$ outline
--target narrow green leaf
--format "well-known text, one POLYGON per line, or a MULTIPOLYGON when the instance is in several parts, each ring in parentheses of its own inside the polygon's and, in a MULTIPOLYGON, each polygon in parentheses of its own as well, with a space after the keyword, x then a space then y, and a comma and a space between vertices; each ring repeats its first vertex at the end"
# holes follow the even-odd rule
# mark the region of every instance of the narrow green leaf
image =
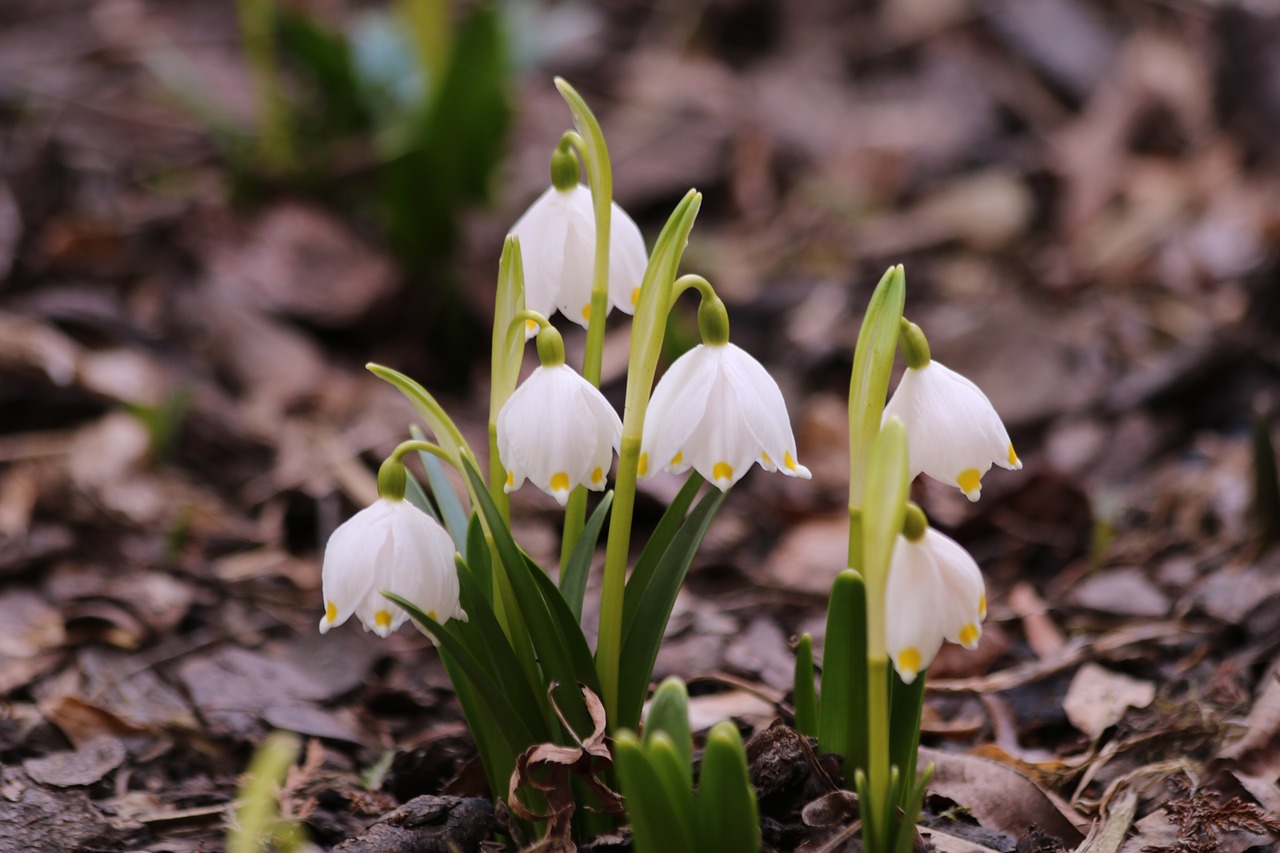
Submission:
POLYGON ((682 766, 687 767, 689 776, 688 783, 692 787, 693 738, 688 717, 688 693, 684 682, 675 677, 668 677, 657 688, 650 703, 643 733, 643 743, 648 746, 653 736, 660 732, 666 735, 678 752, 682 766))
MULTIPOLYGON (((704 849, 698 846, 698 821, 692 779, 692 766, 684 762, 680 751, 665 732, 659 731, 644 740, 643 747, 647 758, 674 807, 674 816, 678 825, 677 832, 683 843, 679 848, 693 851, 704 849)), ((736 848, 725 846, 726 851, 736 848)))
POLYGON ((624 604, 622 633, 624 637, 629 631, 636 611, 646 589, 651 582, 661 560, 684 522, 687 513, 701 486, 705 481, 696 471, 692 471, 687 480, 663 514, 642 551, 627 582, 624 604))
POLYGON ((825 635, 817 732, 820 750, 845 755, 845 779, 853 778, 853 770, 867 766, 867 712, 866 701, 867 667, 865 608, 866 596, 862 577, 854 570, 846 569, 837 576, 830 596, 825 635))
POLYGON ((872 444, 880 428, 905 300, 905 275, 901 265, 896 265, 885 272, 872 295, 856 342, 849 397, 850 451, 851 472, 849 505, 851 509, 861 508, 865 501, 866 472, 872 444))
POLYGON ((797 644, 793 695, 795 711, 795 729, 802 734, 812 736, 818 736, 818 699, 815 684, 811 635, 807 634, 801 636, 797 644))
POLYGON ((589 571, 603 525, 611 507, 614 493, 610 490, 603 497, 600 503, 588 519, 561 574, 560 581, 560 591, 575 619, 580 622, 582 606, 589 575, 589 571))
POLYGON ((626 811, 631 825, 633 846, 636 853, 697 853, 692 838, 683 836, 677 815, 678 809, 671 795, 666 789, 659 775, 648 759, 646 752, 630 731, 620 731, 615 735, 614 752, 620 787, 626 801, 626 811))
POLYGON ((590 732, 591 723, 583 697, 578 687, 579 673, 567 641, 575 632, 585 646, 581 628, 565 605, 564 612, 569 614, 568 625, 554 615, 534 576, 534 572, 541 573, 536 567, 530 572, 530 565, 516 544, 488 493, 482 476, 469 458, 463 464, 466 475, 471 483, 473 496, 485 518, 506 577, 510 584, 547 683, 559 682, 554 691, 557 706, 577 732, 590 732))
POLYGON ((484 598, 492 607, 496 605, 494 598, 492 568, 487 544, 484 534, 484 530, 478 513, 473 513, 467 531, 467 561, 472 570, 472 574, 484 598))
POLYGON ((619 718, 614 725, 629 728, 637 725, 657 653, 677 595, 684 581, 693 558, 716 512, 724 500, 725 492, 712 488, 684 522, 657 564, 651 581, 640 594, 630 629, 622 637, 619 686, 619 718))
POLYGON ((761 846, 761 832, 756 794, 751 782, 743 743, 737 729, 731 722, 723 721, 711 728, 703 755, 698 792, 698 814, 702 850, 721 850, 739 853, 757 853, 761 846))
POLYGON ((414 506, 439 523, 440 519, 429 497, 414 473, 406 468, 406 487, 405 498, 414 506))
MULTIPOLYGON (((464 558, 468 557, 467 527, 469 514, 463 507, 460 499, 445 473, 440 459, 432 454, 419 451, 417 455, 423 466, 433 496, 438 507, 446 528, 455 542, 455 546, 464 558)), ((425 440, 425 434, 415 425, 411 425, 410 430, 412 437, 418 440, 425 440)))
POLYGON ((890 418, 881 430, 872 447, 872 458, 867 474, 867 495, 872 498, 862 512, 865 562, 863 569, 869 591, 874 589, 873 581, 879 582, 881 594, 886 581, 891 554, 903 526, 910 483, 905 428, 897 418, 890 418))
MULTIPOLYGON (((890 667, 889 678, 891 683, 890 704, 890 749, 889 758, 891 765, 903 768, 904 776, 914 781, 917 762, 925 687, 926 672, 921 671, 910 686, 904 683, 890 667)), ((897 804, 905 809, 907 803, 905 798, 913 793, 913 785, 904 784, 897 804)))
POLYGON ((936 766, 931 762, 919 776, 915 783, 903 786, 906 792, 902 799, 902 820, 894 848, 894 853, 910 853, 914 849, 915 827, 919 819, 923 801, 936 766))
POLYGON ((562 645, 568 652, 576 679, 599 695, 600 688, 592 654, 578 620, 569 608, 559 590, 543 570, 525 555, 529 578, 533 579, 552 617, 551 622, 562 645))
POLYGON ((482 573, 469 568, 463 561, 459 561, 459 577, 462 605, 469 618, 466 622, 449 623, 456 636, 488 663, 491 675, 503 689, 515 709, 527 720, 544 720, 551 719, 543 685, 531 683, 511 646, 490 602, 484 598, 478 580, 482 573))

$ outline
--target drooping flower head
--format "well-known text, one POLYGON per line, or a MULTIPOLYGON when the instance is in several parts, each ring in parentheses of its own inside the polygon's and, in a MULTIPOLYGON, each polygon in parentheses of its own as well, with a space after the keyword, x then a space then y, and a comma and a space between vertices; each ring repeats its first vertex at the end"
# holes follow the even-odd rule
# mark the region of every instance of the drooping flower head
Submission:
POLYGON ((322 578, 325 613, 318 626, 322 634, 355 615, 366 628, 385 638, 403 624, 409 614, 380 593, 386 589, 416 604, 424 613, 441 622, 451 618, 467 618, 459 603, 459 589, 453 541, 439 523, 405 500, 382 497, 335 529, 328 542, 323 559, 322 578))
POLYGON ((1022 464, 1015 452, 1007 431, 987 397, 973 382, 930 358, 928 347, 918 327, 904 320, 902 341, 909 365, 884 411, 884 421, 896 416, 903 422, 907 435, 910 478, 923 473, 941 482, 956 486, 973 502, 980 498, 982 476, 995 464, 1010 470, 1021 470, 1022 464))
POLYGON ((661 470, 679 474, 692 467, 722 490, 728 490, 756 462, 765 470, 808 479, 812 473, 797 461, 796 445, 781 390, 762 365, 745 351, 728 342, 728 323, 722 302, 705 298, 699 312, 704 342, 681 356, 670 366, 657 385, 648 404, 643 431, 638 473, 645 478, 661 470))
POLYGON ((620 443, 622 422, 601 392, 564 363, 563 344, 554 328, 545 325, 538 339, 541 363, 500 409, 497 421, 498 455, 508 475, 504 490, 509 493, 521 487, 527 478, 564 506, 572 489, 581 484, 592 490, 603 490, 614 452, 620 443))
MULTIPOLYGON (((520 239, 524 263, 525 303, 528 309, 549 317, 557 309, 566 317, 585 328, 589 320, 595 252, 596 230, 591 191, 579 183, 577 161, 568 151, 557 150, 552 167, 553 185, 538 198, 518 220, 510 232, 520 239)), ((616 307, 628 314, 634 313, 636 298, 648 260, 642 236, 636 224, 616 202, 612 202, 610 220, 608 308, 616 307)))
POLYGON ((919 529, 899 536, 893 551, 885 593, 886 645, 891 661, 904 682, 911 683, 934 659, 944 640, 975 648, 981 635, 981 623, 987 613, 983 578, 976 563, 964 548, 942 533, 922 525, 919 529))

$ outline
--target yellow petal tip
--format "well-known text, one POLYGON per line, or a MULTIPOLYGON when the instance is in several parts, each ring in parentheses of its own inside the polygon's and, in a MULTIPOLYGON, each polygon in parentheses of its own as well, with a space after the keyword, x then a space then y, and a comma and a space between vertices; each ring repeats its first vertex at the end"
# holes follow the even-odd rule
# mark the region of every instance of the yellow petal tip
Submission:
POLYGON ((333 622, 337 619, 338 609, 335 603, 331 600, 327 600, 326 603, 325 617, 328 622, 333 622))
POLYGON ((549 485, 552 492, 563 492, 568 490, 569 484, 568 474, 565 472, 556 472, 551 476, 549 485))
POLYGON ((382 609, 375 612, 374 617, 375 624, 381 628, 389 628, 392 622, 392 617, 389 611, 382 609))
POLYGON ((960 489, 972 500, 977 500, 977 495, 981 489, 981 472, 974 468, 964 469, 957 477, 956 482, 960 489))
POLYGON ((637 473, 640 477, 646 475, 648 471, 648 453, 641 453, 638 460, 637 467, 637 473))

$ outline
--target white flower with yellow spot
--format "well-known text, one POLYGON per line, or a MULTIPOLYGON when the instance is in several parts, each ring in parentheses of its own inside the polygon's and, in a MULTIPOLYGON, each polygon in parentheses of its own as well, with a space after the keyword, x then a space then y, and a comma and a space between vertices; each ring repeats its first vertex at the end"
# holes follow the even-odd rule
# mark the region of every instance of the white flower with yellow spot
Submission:
POLYGON ((777 384, 758 361, 738 347, 728 342, 721 344, 701 344, 678 358, 662 377, 650 398, 644 424, 638 473, 646 478, 661 470, 679 474, 692 467, 707 480, 726 491, 756 462, 766 470, 809 479, 812 473, 796 461, 796 446, 782 394, 777 384))
POLYGON ((956 486, 973 502, 980 498, 982 476, 995 464, 1010 470, 1021 470, 1022 464, 1015 452, 1007 431, 989 400, 972 381, 930 359, 920 368, 908 367, 884 411, 884 421, 897 416, 906 429, 910 478, 923 473, 941 482, 956 486))
MULTIPOLYGON (((537 199, 515 224, 511 233, 519 238, 523 258, 526 308, 546 316, 557 310, 584 328, 589 320, 594 265, 596 229, 590 189, 580 184, 562 190, 552 187, 537 199)), ((611 206, 608 289, 608 308, 616 306, 625 313, 632 315, 647 264, 647 255, 641 234, 635 223, 617 203, 611 206)), ((531 335, 536 332, 536 324, 527 329, 531 335)))
POLYGON ((528 479, 564 506, 572 489, 580 484, 597 491, 604 489, 613 454, 620 441, 622 425, 618 415, 599 391, 565 364, 538 367, 511 396, 500 411, 497 422, 497 439, 500 460, 507 472, 506 493, 514 492, 528 479))
POLYGON ((454 543, 448 534, 436 521, 406 501, 382 497, 338 527, 330 537, 323 558, 322 581, 325 612, 318 626, 322 634, 355 615, 366 628, 385 638, 401 626, 409 615, 381 594, 382 589, 408 599, 437 621, 467 618, 460 605, 454 543))
POLYGON ((928 528, 914 541, 905 536, 898 537, 891 561, 885 595, 886 643, 889 656, 901 679, 909 684, 932 662, 945 639, 971 649, 977 647, 986 613, 986 603, 983 579, 976 563, 963 547, 945 535, 928 528))

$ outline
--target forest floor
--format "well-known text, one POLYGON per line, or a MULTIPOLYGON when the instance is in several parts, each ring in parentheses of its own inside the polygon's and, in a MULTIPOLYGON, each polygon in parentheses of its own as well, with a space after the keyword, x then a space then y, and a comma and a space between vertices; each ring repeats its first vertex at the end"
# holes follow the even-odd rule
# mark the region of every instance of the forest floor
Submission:
MULTIPOLYGON (((848 451, 845 403, 857 326, 872 286, 890 263, 906 264, 908 315, 927 331, 935 358, 975 380, 1003 416, 1026 468, 988 474, 978 504, 938 484, 917 482, 913 497, 982 564, 991 611, 977 651, 947 646, 930 670, 923 740, 936 767, 923 838, 937 850, 1269 851, 1280 837, 1280 557, 1275 461, 1262 452, 1280 372, 1280 18, 1226 3, 1068 0, 931 0, 562 4, 511 29, 522 63, 512 83, 514 124, 492 202, 461 217, 453 272, 407 273, 369 211, 348 208, 326 183, 267 182, 246 202, 201 112, 172 89, 177 74, 247 126, 254 106, 232 5, 208 0, 8 0, 0 19, 0 850, 221 850, 231 802, 253 749, 275 728, 301 733, 309 745, 281 800, 323 848, 360 836, 382 815, 422 794, 484 794, 467 768, 475 752, 432 644, 408 628, 383 641, 351 624, 320 637, 320 554, 329 532, 375 495, 375 464, 405 435, 413 410, 362 365, 391 364, 436 390, 475 448, 487 447, 487 365, 423 332, 452 280, 475 329, 487 328, 502 235, 546 183, 548 155, 570 119, 550 80, 559 73, 578 86, 599 116, 613 153, 616 195, 650 240, 689 186, 706 196, 683 266, 709 277, 730 308, 734 341, 767 364, 784 389, 809 482, 752 472, 729 494, 679 598, 654 675, 689 679, 696 728, 730 717, 749 734, 787 716, 795 636, 821 638, 829 584, 845 562, 848 451)), ((555 563, 560 513, 550 498, 526 488, 513 500, 516 539, 542 564, 555 563)), ((765 832, 777 849, 848 849, 848 816, 821 826, 795 802, 765 832)), ((612 319, 603 389, 620 406, 627 329, 612 319)), ((678 484, 663 476, 645 483, 636 520, 651 526, 678 484)), ((339 28, 366 4, 318 1, 293 4, 339 28)), ((673 337, 696 335, 691 303, 673 319, 673 337)), ((332 178, 345 186, 367 178, 360 164, 332 178)))

